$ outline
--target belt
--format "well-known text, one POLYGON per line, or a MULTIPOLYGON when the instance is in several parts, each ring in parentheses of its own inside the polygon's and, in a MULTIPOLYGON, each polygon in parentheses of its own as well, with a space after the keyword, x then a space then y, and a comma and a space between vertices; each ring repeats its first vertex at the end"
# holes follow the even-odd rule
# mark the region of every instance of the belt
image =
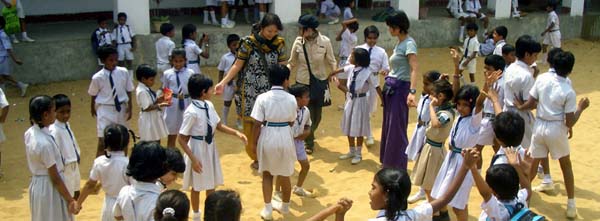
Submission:
POLYGON ((560 29, 555 29, 557 30, 551 30, 548 32, 553 32, 560 31, 560 29))
POLYGON ((443 147, 443 142, 436 142, 428 138, 426 139, 426 143, 432 145, 430 146, 435 147, 439 148, 443 147))
POLYGON ((126 42, 128 43, 118 43, 118 45, 124 45, 131 44, 131 42, 126 42))
POLYGON ((188 61, 188 64, 199 64, 199 60, 195 60, 193 61, 188 61))
POLYGON ((372 72, 373 75, 377 76, 379 73, 380 72, 372 72))
POLYGON ((485 113, 484 111, 483 116, 483 118, 489 118, 494 119, 496 115, 491 113, 485 113))
POLYGON ((458 148, 452 145, 450 145, 451 149, 452 152, 455 153, 461 153, 462 151, 462 149, 460 148, 458 148))
MULTIPOLYGON (((115 106, 115 104, 113 103, 109 104, 97 103, 96 104, 100 105, 111 106, 115 106)), ((118 103, 121 105, 127 104, 126 103, 128 102, 123 101, 123 102, 118 103)))
POLYGON ((347 57, 340 57, 340 60, 347 60, 349 58, 347 57))
MULTIPOLYGON (((177 99, 178 99, 178 95, 176 94, 172 94, 172 96, 170 97, 177 99)), ((183 95, 184 99, 190 98, 190 95, 183 95)))
POLYGON ((192 139, 198 140, 202 141, 206 139, 204 138, 207 136, 191 136, 192 139))
POLYGON ((284 127, 289 126, 289 122, 266 122, 264 125, 268 127, 284 127))
POLYGON ((364 97, 368 94, 364 93, 360 93, 358 94, 354 93, 349 94, 351 95, 351 99, 357 98, 364 97))

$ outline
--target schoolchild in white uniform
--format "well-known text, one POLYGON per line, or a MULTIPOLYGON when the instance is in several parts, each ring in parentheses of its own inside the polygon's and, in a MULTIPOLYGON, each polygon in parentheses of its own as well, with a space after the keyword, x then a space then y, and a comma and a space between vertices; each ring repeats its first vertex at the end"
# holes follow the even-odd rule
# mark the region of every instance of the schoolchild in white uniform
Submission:
POLYGON ((9 38, 4 29, 6 24, 6 22, 4 18, 0 16, 0 84, 4 85, 6 81, 18 87, 21 91, 21 97, 24 97, 26 95, 26 91, 29 85, 19 81, 16 81, 11 74, 12 70, 11 65, 11 61, 14 61, 17 65, 22 65, 22 61, 16 57, 12 46, 9 38))
POLYGON ((294 164, 297 159, 294 141, 294 133, 292 127, 293 123, 296 119, 298 106, 295 97, 283 90, 289 86, 290 70, 285 66, 280 64, 270 65, 269 81, 272 86, 271 90, 258 96, 252 110, 251 116, 255 121, 253 126, 255 131, 261 131, 255 134, 256 142, 252 145, 257 154, 259 166, 258 172, 262 174, 263 198, 265 205, 259 215, 266 220, 273 220, 272 216, 273 208, 277 209, 280 213, 285 214, 289 213, 289 206, 291 191, 290 177, 294 172, 294 164), (278 179, 282 186, 282 202, 274 201, 271 205, 271 199, 274 176, 278 176, 278 179))
POLYGON ((80 154, 81 152, 75 136, 74 132, 70 126, 69 122, 71 111, 71 103, 68 97, 63 94, 57 94, 52 98, 55 104, 56 116, 56 120, 49 128, 51 134, 54 138, 56 143, 58 146, 65 163, 64 168, 64 182, 70 194, 74 196, 74 200, 78 198, 80 191, 80 179, 81 179, 79 167, 80 159, 80 154))
POLYGON ((534 85, 530 91, 530 99, 523 105, 516 104, 518 109, 530 109, 537 104, 536 113, 536 119, 533 131, 532 144, 530 151, 532 157, 534 158, 530 172, 535 173, 540 160, 550 155, 554 160, 558 159, 562 170, 568 198, 566 216, 574 219, 577 215, 574 194, 575 187, 570 157, 570 148, 568 140, 572 133, 572 128, 578 120, 581 114, 589 105, 589 98, 582 98, 577 105, 576 95, 570 82, 567 77, 572 71, 575 60, 574 55, 570 52, 560 52, 553 57, 554 72, 550 72, 538 77, 534 85))
POLYGON ((175 28, 173 24, 169 23, 162 23, 160 29, 162 37, 158 39, 155 43, 155 47, 157 56, 157 67, 158 79, 162 79, 162 76, 165 71, 171 68, 170 59, 172 52, 175 48, 175 44, 172 39, 175 35, 175 28))
POLYGON ((100 47, 107 46, 111 46, 112 44, 112 33, 108 28, 109 17, 100 16, 97 20, 98 27, 96 28, 94 32, 97 42, 95 42, 96 44, 92 46, 95 55, 97 56, 99 69, 101 69, 104 64, 103 64, 98 55, 98 50, 100 47))
MULTIPOLYGON (((390 69, 389 64, 389 59, 385 49, 376 45, 379 35, 379 31, 376 26, 371 25, 365 28, 364 31, 365 43, 358 46, 355 48, 363 48, 369 52, 371 61, 369 67, 370 71, 372 72, 373 82, 379 82, 379 76, 386 76, 390 69)), ((371 118, 377 110, 377 93, 375 85, 370 85, 372 86, 369 91, 367 95, 369 103, 371 118)), ((374 139, 371 129, 371 134, 367 138, 366 145, 370 146, 374 145, 374 139)))
POLYGON ((36 96, 30 100, 29 107, 30 117, 32 125, 24 134, 25 148, 29 169, 32 174, 31 182, 29 188, 29 201, 31 221, 59 220, 64 220, 68 221, 73 220, 73 214, 79 211, 77 204, 73 197, 69 192, 64 182, 64 160, 57 145, 48 128, 55 120, 55 108, 52 99, 48 96, 36 96))
POLYGON ((472 21, 469 22, 475 22, 477 18, 483 22, 484 31, 483 34, 484 38, 488 33, 487 34, 487 29, 489 24, 489 20, 487 16, 483 13, 479 11, 483 8, 482 7, 481 4, 479 0, 466 0, 464 4, 465 6, 465 13, 467 14, 467 18, 472 21))
POLYGON ((467 36, 464 41, 463 54, 459 68, 460 71, 467 69, 469 73, 470 83, 473 84, 475 83, 475 75, 477 67, 477 63, 476 59, 479 52, 480 44, 477 37, 478 26, 474 23, 470 23, 466 25, 467 32, 467 36))
POLYGON ((522 145, 525 149, 529 149, 531 144, 532 128, 535 119, 530 110, 520 110, 516 108, 516 100, 521 100, 525 101, 530 99, 529 93, 535 82, 533 74, 533 70, 530 66, 537 60, 537 56, 541 49, 541 45, 530 36, 524 35, 519 38, 516 43, 516 52, 517 60, 506 68, 503 75, 504 81, 504 111, 516 111, 525 121, 525 130, 522 145))
POLYGON ((136 78, 138 82, 138 85, 136 89, 136 100, 140 108, 140 112, 138 122, 140 141, 156 141, 160 143, 160 140, 168 135, 167 126, 163 117, 163 113, 162 109, 170 104, 165 101, 164 94, 159 95, 152 89, 157 75, 156 71, 146 64, 141 64, 136 70, 136 78))
POLYGON ((377 81, 373 81, 372 73, 369 68, 370 62, 370 55, 366 49, 356 47, 353 51, 352 58, 349 65, 332 73, 333 74, 343 71, 348 75, 348 81, 346 87, 347 98, 345 104, 341 125, 342 133, 348 137, 349 145, 349 152, 340 156, 340 160, 351 159, 351 164, 358 164, 362 159, 362 149, 363 137, 371 135, 370 114, 370 109, 367 94, 372 86, 377 88, 378 95, 382 98, 382 94, 377 81))
POLYGON ((93 75, 88 91, 88 93, 91 97, 91 115, 97 119, 97 128, 98 144, 96 156, 102 155, 104 151, 104 143, 103 138, 104 132, 104 128, 108 125, 113 123, 127 126, 127 121, 132 117, 132 106, 131 93, 134 89, 133 84, 132 77, 124 67, 117 67, 117 50, 112 47, 108 46, 98 48, 98 54, 101 60, 104 64, 104 68, 93 75))
MULTIPOLYGON (((488 145, 493 147, 494 152, 498 152, 500 147, 494 140, 495 136, 492 124, 496 115, 495 106, 500 107, 500 111, 503 107, 504 89, 504 80, 501 74, 498 79, 491 85, 488 85, 487 80, 483 87, 489 87, 489 89, 494 91, 499 103, 495 105, 489 97, 484 100, 483 116, 477 142, 476 148, 481 152, 484 146, 488 145)), ((486 79, 491 74, 494 72, 502 72, 506 66, 504 58, 498 55, 489 55, 485 58, 484 65, 484 71, 486 79)), ((480 170, 482 166, 482 161, 479 161, 477 166, 480 170)))
POLYGON ((547 60, 547 49, 549 45, 555 48, 561 48, 561 40, 560 23, 559 18, 555 10, 557 6, 557 1, 548 1, 548 5, 546 6, 546 10, 548 13, 547 24, 545 30, 540 34, 543 38, 542 52, 543 54, 542 59, 542 63, 547 60))
POLYGON ((422 148, 425 143, 425 133, 430 121, 430 114, 429 107, 431 100, 431 94, 433 94, 433 83, 439 79, 441 75, 438 71, 429 71, 423 75, 423 86, 422 93, 417 105, 417 123, 415 126, 412 137, 409 143, 405 152, 407 155, 409 161, 414 161, 418 158, 422 148))
POLYGON ((463 7, 463 0, 449 0, 446 9, 450 15, 459 20, 460 24, 458 40, 462 43, 465 30, 466 18, 469 16, 464 12, 463 7))
POLYGON ((408 198, 408 203, 414 203, 423 199, 431 199, 431 191, 433 184, 443 162, 447 150, 442 146, 449 135, 454 121, 455 115, 451 102, 453 96, 452 85, 445 79, 439 79, 441 74, 435 71, 431 71, 424 77, 424 89, 428 94, 421 97, 418 122, 413 139, 409 144, 412 149, 409 157, 416 157, 412 175, 413 184, 420 187, 420 191, 408 198), (430 116, 422 116, 424 112, 430 116))
POLYGON ((327 24, 337 24, 339 21, 339 16, 341 15, 341 11, 338 5, 333 2, 335 1, 331 0, 325 0, 320 3, 320 14, 321 18, 325 17, 330 20, 327 24))
POLYGON ((127 168, 126 175, 131 177, 136 180, 132 184, 125 186, 120 190, 112 210, 115 220, 136 221, 143 221, 154 220, 154 210, 156 206, 156 202, 161 191, 160 187, 156 185, 156 181, 168 171, 164 165, 166 158, 165 148, 154 142, 143 141, 138 143, 133 147, 127 168))
POLYGON ((193 75, 188 82, 188 86, 192 100, 190 105, 185 111, 179 135, 178 141, 186 155, 185 158, 186 167, 183 180, 183 189, 188 190, 191 186, 192 209, 194 211, 193 220, 200 220, 201 214, 199 207, 199 203, 200 191, 206 191, 206 195, 213 193, 217 186, 223 185, 223 176, 217 148, 214 139, 214 132, 218 130, 227 134, 236 136, 246 143, 247 139, 244 134, 228 127, 220 122, 220 118, 213 105, 210 99, 213 93, 213 83, 211 79, 203 75, 193 75))
POLYGON ((112 35, 113 45, 116 45, 118 52, 118 56, 119 66, 126 67, 131 75, 133 75, 133 68, 132 64, 134 57, 133 53, 136 48, 135 34, 130 26, 126 24, 127 20, 127 14, 122 12, 117 14, 118 23, 113 30, 112 35))
MULTIPOLYGON (((223 79, 223 77, 229 70, 232 66, 236 60, 235 54, 239 47, 240 37, 235 34, 230 34, 227 38, 227 45, 229 49, 227 53, 222 56, 217 68, 219 71, 219 81, 223 79)), ((235 81, 230 81, 230 83, 225 86, 223 93, 223 98, 224 104, 221 117, 223 124, 228 125, 228 120, 227 122, 228 115, 232 102, 234 99, 236 86, 235 81)), ((236 125, 241 125, 240 114, 236 107, 236 125)))
POLYGON ((492 34, 495 45, 495 48, 493 52, 494 55, 498 55, 502 56, 503 54, 502 48, 506 43, 505 39, 506 39, 508 32, 507 28, 504 26, 499 26, 495 28, 492 34))
POLYGON ((343 9, 343 22, 358 22, 358 21, 355 17, 352 12, 352 8, 356 7, 355 6, 355 1, 353 0, 345 0, 341 2, 343 9))
MULTIPOLYGON (((371 209, 379 211, 376 218, 368 219, 370 221, 429 221, 433 219, 433 214, 438 212, 445 207, 454 196, 461 185, 466 175, 469 171, 469 168, 473 166, 480 154, 475 150, 471 149, 465 153, 465 159, 457 173, 456 177, 450 185, 447 192, 441 197, 429 203, 423 203, 412 209, 407 209, 408 205, 407 198, 410 192, 411 185, 411 181, 406 171, 392 168, 383 168, 376 173, 371 184, 369 195, 371 209), (388 202, 397 202, 392 204, 388 202)), ((341 198, 336 204, 325 209, 308 220, 324 220, 329 216, 336 214, 336 220, 344 220, 345 213, 351 208, 353 201, 346 198, 341 198)))
POLYGON ((128 130, 124 125, 112 124, 105 128, 104 132, 106 147, 105 153, 94 160, 90 173, 89 178, 82 190, 77 202, 81 206, 89 195, 93 193, 98 183, 101 183, 102 189, 105 193, 103 206, 101 212, 101 221, 114 221, 113 208, 120 190, 123 187, 129 185, 135 181, 132 178, 126 175, 126 171, 129 160, 125 154, 129 141, 129 135, 128 130))
POLYGON ((202 36, 199 43, 200 43, 202 47, 199 47, 196 43, 197 35, 198 35, 196 26, 192 24, 185 24, 182 29, 182 45, 185 50, 185 54, 187 62, 186 67, 192 69, 194 73, 198 74, 202 73, 200 69, 200 57, 207 59, 209 58, 208 41, 208 35, 204 34, 202 36))
POLYGON ((185 50, 178 48, 173 51, 171 57, 172 68, 164 72, 161 81, 163 90, 168 87, 172 92, 172 96, 170 99, 170 106, 166 107, 163 118, 167 125, 168 136, 167 147, 176 147, 176 141, 183 119, 183 115, 186 109, 189 105, 191 101, 188 90, 188 79, 195 74, 193 70, 185 67, 186 60, 185 57, 185 50))
MULTIPOLYGON (((0 167, 1 165, 1 158, 2 148, 1 144, 5 142, 6 140, 5 133, 4 135, 3 125, 6 121, 6 119, 8 115, 10 106, 8 101, 7 100, 3 90, 0 87, 0 110, 1 108, 0 115, 0 167)), ((0 169, 0 178, 4 177, 3 176, 3 173, 1 167, 0 169)))
MULTIPOLYGON (((344 21, 342 24, 343 28, 339 31, 336 37, 336 41, 341 41, 340 45, 339 58, 339 63, 338 67, 341 68, 345 66, 348 62, 348 58, 351 54, 354 48, 357 44, 358 39, 356 33, 359 27, 358 22, 352 22, 354 21, 348 22, 344 21)), ((338 78, 343 79, 347 79, 347 76, 339 75, 338 74, 338 78)))

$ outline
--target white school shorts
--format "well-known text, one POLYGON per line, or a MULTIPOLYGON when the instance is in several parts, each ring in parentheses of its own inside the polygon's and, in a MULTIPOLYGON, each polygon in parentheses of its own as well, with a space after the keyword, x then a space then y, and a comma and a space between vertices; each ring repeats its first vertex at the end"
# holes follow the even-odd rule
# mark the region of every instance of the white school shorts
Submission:
POLYGON ((121 44, 117 45, 118 57, 118 61, 131 60, 135 59, 134 58, 133 52, 131 50, 132 46, 131 43, 127 43, 129 44, 121 44))
POLYGON ((120 106, 121 106, 121 111, 117 113, 115 106, 111 105, 97 104, 96 106, 97 130, 97 134, 99 138, 103 138, 104 136, 103 132, 106 127, 111 124, 120 124, 128 128, 127 120, 127 102, 123 102, 120 106))
POLYGON ((488 117, 484 117, 481 122, 481 126, 479 131, 477 145, 481 145, 483 146, 490 145, 494 145, 494 142, 495 134, 493 130, 493 121, 492 119, 488 117))
MULTIPOLYGON (((476 59, 472 59, 466 66, 466 70, 468 70, 469 74, 474 73, 472 74, 476 73, 476 59)), ((460 63, 459 68, 461 70, 465 70, 465 67, 463 65, 464 61, 465 63, 467 59, 465 58, 463 58, 460 63)))
POLYGON ((80 181, 81 179, 79 167, 78 163, 75 161, 76 162, 67 163, 64 168, 64 182, 67 189, 72 196, 74 196, 74 192, 79 191, 80 191, 80 181))
POLYGON ((560 31, 553 31, 555 32, 550 32, 545 34, 544 36, 543 43, 545 45, 552 45, 552 47, 557 48, 561 48, 561 35, 560 31))
POLYGON ((2 57, 0 57, 0 75, 2 75, 7 76, 11 74, 12 67, 11 62, 11 61, 10 57, 6 56, 2 57))
POLYGON ((223 100, 226 101, 232 101, 234 97, 235 93, 235 85, 233 84, 229 85, 227 85, 224 87, 223 94, 223 100))
POLYGON ((546 158, 550 152, 551 157, 556 160, 569 155, 570 153, 570 149, 568 141, 568 128, 563 121, 550 121, 542 120, 538 118, 535 122, 534 125, 532 138, 532 142, 530 150, 531 156, 534 158, 546 158))

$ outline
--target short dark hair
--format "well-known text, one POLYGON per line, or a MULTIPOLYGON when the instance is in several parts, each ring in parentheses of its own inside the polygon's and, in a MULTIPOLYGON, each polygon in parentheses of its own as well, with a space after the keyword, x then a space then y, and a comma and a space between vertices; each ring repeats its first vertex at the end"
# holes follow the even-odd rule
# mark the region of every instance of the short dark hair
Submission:
POLYGON ((494 54, 486 56, 486 57, 483 64, 491 66, 495 69, 493 70, 504 70, 506 63, 503 57, 499 55, 495 55, 494 54))
POLYGON ((504 46, 503 44, 502 50, 502 54, 504 55, 508 55, 510 53, 515 52, 515 50, 516 50, 514 46, 510 44, 505 44, 504 46))
POLYGON ((452 84, 445 79, 441 79, 434 81, 432 85, 433 91, 436 93, 443 93, 446 98, 445 102, 449 102, 452 101, 453 97, 453 95, 452 84))
POLYGON ((239 42, 240 40, 240 36, 236 34, 231 34, 229 35, 228 35, 226 40, 227 44, 227 46, 228 46, 235 42, 239 42))
POLYGON ((553 65, 555 70, 558 75, 565 77, 569 75, 572 71, 575 62, 575 58, 573 54, 572 53, 568 51, 564 51, 557 54, 553 57, 554 64, 553 65))
POLYGON ((6 24, 6 21, 4 17, 2 16, 0 16, 0 29, 4 29, 6 24))
POLYGON ((120 12, 119 14, 118 12, 117 19, 122 18, 128 19, 126 18, 128 17, 126 13, 122 12, 120 12))
POLYGON ((498 200, 506 201, 507 200, 514 200, 519 190, 519 177, 517 172, 514 167, 508 164, 497 164, 491 166, 486 173, 486 182, 495 193, 498 200))
POLYGON ((435 70, 431 70, 431 71, 426 72, 423 76, 426 80, 432 83, 440 79, 441 73, 439 71, 435 70))
POLYGON ((186 39, 189 39, 192 34, 197 31, 197 27, 193 24, 187 24, 182 27, 182 44, 184 43, 186 39))
POLYGON ((189 215, 190 205, 190 201, 186 194, 178 190, 172 190, 167 190, 161 193, 158 197, 154 211, 154 219, 157 221, 169 221, 173 220, 176 221, 183 220, 187 220, 189 215), (167 208, 171 208, 174 210, 174 214, 165 211, 167 208))
POLYGON ((455 96, 453 101, 457 104, 459 100, 463 100, 469 102, 471 110, 472 111, 475 106, 478 95, 479 96, 480 92, 479 88, 477 86, 471 85, 463 85, 458 91, 455 96))
POLYGON ((171 53, 171 59, 172 59, 176 56, 181 56, 185 59, 187 60, 186 53, 184 48, 175 48, 171 53))
POLYGON ((546 7, 551 7, 554 12, 557 8, 558 3, 557 0, 548 0, 547 3, 546 7))
POLYGON ((160 33, 163 35, 168 35, 166 34, 174 30, 175 28, 175 26, 173 24, 169 23, 163 23, 162 25, 161 23, 160 29, 160 33))
POLYGON ((196 99, 202 97, 203 94, 208 93, 209 89, 213 86, 213 81, 208 77, 204 75, 200 74, 194 74, 189 78, 188 83, 188 90, 189 94, 192 99, 196 99))
POLYGON ((535 53, 539 53, 542 49, 540 44, 536 41, 535 42, 534 38, 528 35, 523 35, 517 39, 515 46, 516 48, 516 54, 517 58, 522 59, 525 57, 526 53, 532 54, 535 53))
POLYGON ((298 83, 289 87, 288 92, 297 98, 301 97, 306 94, 309 93, 310 93, 310 88, 307 86, 303 84, 298 84, 298 83))
POLYGON ((411 182, 409 176, 405 170, 390 168, 383 168, 377 172, 375 176, 375 180, 382 188, 384 193, 387 193, 387 199, 385 207, 385 216, 387 220, 393 220, 402 212, 406 210, 408 205, 407 200, 411 190, 411 182))
POLYGON ((356 32, 359 28, 359 23, 357 22, 353 22, 349 24, 348 23, 347 28, 352 32, 356 32))
POLYGON ((153 182, 165 174, 166 174, 167 170, 165 161, 166 157, 165 148, 154 142, 142 141, 134 146, 131 154, 127 168, 126 175, 133 177, 135 180, 143 182, 153 182))
POLYGON ((340 2, 342 7, 350 7, 350 4, 354 2, 354 0, 343 0, 341 1, 340 2))
POLYGON ((477 24, 473 22, 471 22, 467 24, 465 28, 467 29, 465 30, 471 30, 478 31, 479 28, 477 24))
POLYGON ((129 143, 130 138, 128 130, 125 126, 118 124, 110 124, 103 130, 104 138, 105 154, 107 158, 110 158, 107 149, 110 149, 110 151, 122 151, 126 149, 129 143))
POLYGON ((271 85, 276 86, 282 86, 285 81, 285 80, 289 80, 290 75, 290 71, 287 67, 287 66, 279 64, 273 64, 268 68, 269 72, 269 81, 271 85))
POLYGON ((385 21, 387 26, 394 28, 398 28, 403 33, 408 33, 408 31, 410 27, 410 22, 405 12, 401 10, 397 10, 391 13, 391 15, 387 17, 385 21))
POLYGON ((117 55, 118 53, 117 49, 115 47, 106 45, 108 46, 102 46, 98 48, 97 53, 98 58, 102 61, 105 61, 109 56, 114 54, 117 55))
POLYGON ((230 190, 218 190, 208 196, 205 201, 205 205, 204 209, 205 213, 205 220, 216 221, 236 221, 240 220, 241 213, 242 207, 240 196, 236 191, 230 190))
POLYGON ((180 151, 176 148, 166 148, 166 164, 167 170, 171 170, 176 172, 177 173, 183 173, 185 170, 186 165, 185 164, 184 158, 180 151))
POLYGON ((522 142, 524 136, 525 124, 524 120, 521 116, 514 112, 508 111, 507 112, 503 112, 497 115, 492 122, 493 131, 494 131, 496 139, 501 142, 507 147, 515 147, 519 146, 522 142))
POLYGON ((364 30, 364 37, 365 39, 369 37, 367 36, 370 34, 375 34, 377 37, 377 39, 380 35, 380 33, 377 27, 373 25, 371 25, 367 27, 364 30))
POLYGON ((29 102, 29 110, 30 118, 29 118, 32 125, 36 124, 42 128, 45 126, 43 125, 42 124, 43 116, 45 112, 50 111, 51 111, 51 109, 54 104, 54 102, 51 97, 50 97, 46 95, 37 95, 39 96, 32 97, 29 102))
POLYGON ((496 35, 502 36, 503 39, 506 39, 508 34, 508 29, 504 26, 499 26, 494 29, 494 31, 498 34, 496 35))
POLYGON ((106 16, 102 15, 98 17, 96 21, 97 21, 97 24, 99 24, 108 20, 110 19, 106 16))
POLYGON ((549 51, 548 52, 547 57, 547 61, 550 66, 553 67, 554 63, 554 59, 553 61, 554 56, 555 56, 561 52, 563 52, 564 51, 560 48, 553 48, 549 51))
POLYGON ((54 102, 55 106, 56 109, 60 108, 64 106, 71 106, 71 102, 68 96, 64 94, 57 94, 52 97, 54 102))
POLYGON ((262 29, 263 29, 271 25, 275 25, 279 31, 281 31, 283 30, 283 26, 280 19, 278 15, 271 13, 267 13, 260 22, 259 24, 259 28, 262 29))
POLYGON ((148 78, 154 77, 158 74, 157 73, 150 65, 146 64, 142 64, 138 66, 135 72, 136 76, 136 78, 138 81, 138 82, 148 78))
POLYGON ((366 49, 362 48, 355 48, 353 52, 353 56, 355 63, 356 66, 359 67, 369 67, 370 63, 370 55, 368 51, 366 49))

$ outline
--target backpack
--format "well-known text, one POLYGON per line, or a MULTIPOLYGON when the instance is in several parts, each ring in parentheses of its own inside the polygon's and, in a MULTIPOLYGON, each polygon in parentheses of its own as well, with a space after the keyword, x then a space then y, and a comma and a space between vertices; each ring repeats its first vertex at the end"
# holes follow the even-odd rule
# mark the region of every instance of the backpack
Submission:
POLYGON ((518 203, 514 206, 505 204, 504 205, 509 212, 510 216, 510 221, 545 221, 545 217, 539 215, 535 213, 528 208, 526 208, 522 203, 518 203))
POLYGON ((94 30, 91 35, 91 40, 92 52, 95 54, 97 54, 97 50, 99 46, 99 40, 97 34, 96 34, 99 30, 99 28, 98 28, 94 30))

